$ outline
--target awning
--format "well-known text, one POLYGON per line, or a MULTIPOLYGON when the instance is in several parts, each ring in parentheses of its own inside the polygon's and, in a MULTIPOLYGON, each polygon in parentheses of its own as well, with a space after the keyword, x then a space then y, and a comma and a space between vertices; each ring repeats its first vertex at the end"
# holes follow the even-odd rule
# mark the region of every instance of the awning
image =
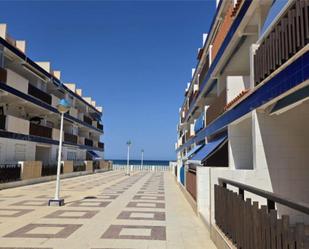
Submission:
POLYGON ((224 135, 217 139, 210 142, 206 144, 191 158, 189 162, 196 162, 200 163, 204 161, 208 158, 219 149, 224 145, 227 140, 227 135, 224 135))
POLYGON ((190 159, 191 156, 200 149, 203 145, 202 143, 201 145, 197 145, 186 154, 186 158, 189 159, 190 159))
POLYGON ((96 152, 92 151, 87 151, 88 154, 89 152, 89 154, 92 158, 94 160, 101 160, 102 159, 96 152))

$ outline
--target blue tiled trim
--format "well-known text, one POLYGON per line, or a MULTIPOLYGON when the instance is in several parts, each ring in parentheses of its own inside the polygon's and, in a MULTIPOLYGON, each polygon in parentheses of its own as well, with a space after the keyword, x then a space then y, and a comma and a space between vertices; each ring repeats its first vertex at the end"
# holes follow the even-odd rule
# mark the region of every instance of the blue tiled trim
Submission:
MULTIPOLYGON (((209 69, 205 78, 200 87, 201 91, 204 89, 211 76, 211 75, 217 64, 221 58, 226 48, 231 40, 239 25, 247 11, 252 2, 252 0, 245 0, 237 16, 229 30, 222 44, 221 45, 219 50, 209 69)), ((198 97, 197 96, 189 109, 189 110, 185 119, 187 121, 189 116, 193 109, 195 104, 198 97)))
POLYGON ((53 80, 51 81, 58 86, 60 86, 80 100, 85 104, 91 108, 97 113, 101 116, 102 114, 91 105, 87 102, 81 97, 79 95, 72 91, 63 84, 62 83, 61 81, 51 74, 49 73, 33 61, 23 53, 16 48, 10 44, 4 39, 1 36, 0 39, 0 44, 2 44, 2 45, 10 50, 26 62, 28 63, 37 70, 43 74, 47 77, 53 80))
POLYGON ((205 137, 216 133, 221 130, 229 124, 234 121, 250 112, 284 93, 305 81, 309 79, 309 52, 307 52, 304 54, 264 84, 232 109, 226 112, 219 117, 215 120, 209 125, 198 133, 196 137, 193 138, 175 151, 180 151, 186 147, 205 138, 205 137))
MULTIPOLYGON (((13 88, 2 82, 0 82, 0 89, 4 90, 23 99, 24 99, 39 106, 55 113, 59 113, 57 109, 49 105, 44 102, 33 97, 17 90, 14 88, 13 88)), ((66 113, 65 115, 65 119, 81 124, 89 128, 97 131, 101 133, 102 133, 102 130, 90 125, 89 124, 74 117, 73 117, 66 113)))
MULTIPOLYGON (((43 143, 47 144, 58 145, 59 143, 59 141, 47 138, 30 135, 21 134, 5 131, 0 130, 0 137, 2 137, 10 139, 20 140, 34 142, 43 143)), ((80 145, 66 142, 63 142, 64 145, 71 145, 77 147, 81 149, 91 150, 104 151, 102 148, 92 147, 84 145, 80 145)))

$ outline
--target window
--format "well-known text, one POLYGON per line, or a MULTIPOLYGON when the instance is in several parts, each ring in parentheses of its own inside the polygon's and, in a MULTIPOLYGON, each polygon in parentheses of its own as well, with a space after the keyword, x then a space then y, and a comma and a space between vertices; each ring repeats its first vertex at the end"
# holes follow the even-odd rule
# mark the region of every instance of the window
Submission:
POLYGON ((76 152, 68 151, 67 154, 67 160, 76 160, 76 152))

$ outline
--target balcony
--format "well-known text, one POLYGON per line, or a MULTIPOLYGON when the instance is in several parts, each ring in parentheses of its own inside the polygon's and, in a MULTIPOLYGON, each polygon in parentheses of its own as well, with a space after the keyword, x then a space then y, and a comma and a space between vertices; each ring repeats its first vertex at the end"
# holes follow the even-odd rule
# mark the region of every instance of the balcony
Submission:
POLYGON ((0 67, 0 82, 1 82, 5 83, 7 79, 7 71, 3 68, 0 67))
POLYGON ((77 144, 78 138, 77 136, 72 134, 66 133, 64 133, 64 141, 67 142, 75 144, 77 144))
POLYGON ((29 134, 32 135, 42 137, 48 138, 52 138, 52 128, 40 125, 34 124, 35 123, 30 123, 30 125, 29 134))
POLYGON ((228 4, 227 9, 223 18, 218 31, 213 41, 212 54, 212 61, 214 60, 223 42, 233 23, 234 19, 237 14, 242 2, 242 0, 238 0, 234 7, 234 5, 231 0, 228 4))
POLYGON ((5 130, 5 129, 6 125, 5 127, 6 121, 6 116, 4 115, 0 115, 0 128, 1 130, 5 130))
POLYGON ((102 131, 103 131, 103 125, 99 123, 97 123, 97 128, 102 131))
POLYGON ((29 133, 29 121, 24 119, 19 118, 9 115, 1 115, 0 118, 0 129, 6 130, 6 131, 15 133, 28 135, 29 133))
POLYGON ((46 103, 50 105, 52 104, 52 99, 51 95, 50 95, 34 86, 30 84, 28 86, 28 94, 32 95, 33 97, 37 98, 46 103))
POLYGON ((83 117, 83 121, 88 124, 92 126, 92 119, 85 115, 83 117))
POLYGON ((87 138, 86 137, 84 141, 85 145, 90 146, 92 147, 93 145, 93 141, 87 138))
POLYGON ((104 143, 100 142, 98 142, 98 148, 105 150, 104 149, 104 143))
POLYGON ((283 64, 307 45, 309 37, 308 18, 309 1, 294 1, 273 27, 271 31, 262 40, 259 47, 256 51, 254 58, 254 72, 255 84, 258 85, 271 74, 283 65, 283 64))
POLYGON ((222 114, 226 105, 226 90, 225 90, 221 92, 221 93, 214 101, 209 107, 207 110, 206 117, 206 125, 210 124, 210 123, 222 114))

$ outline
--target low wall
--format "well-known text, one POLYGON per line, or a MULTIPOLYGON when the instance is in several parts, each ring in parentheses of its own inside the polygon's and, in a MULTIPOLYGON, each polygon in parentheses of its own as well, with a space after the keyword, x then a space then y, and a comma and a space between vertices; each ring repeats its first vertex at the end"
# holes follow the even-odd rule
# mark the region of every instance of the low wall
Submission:
POLYGON ((86 169, 86 171, 91 171, 92 173, 93 169, 93 161, 85 161, 86 169))
POLYGON ((63 171, 64 175, 66 173, 72 173, 73 171, 73 161, 62 161, 63 165, 63 171))
MULTIPOLYGON (((51 181, 56 180, 56 175, 51 175, 53 176, 47 176, 43 177, 35 178, 24 180, 6 183, 0 184, 0 190, 5 189, 12 188, 29 185, 34 184, 36 184, 51 181)), ((82 171, 84 172, 75 172, 63 174, 60 175, 61 180, 62 179, 80 176, 92 174, 92 172, 82 171)))
POLYGON ((23 162, 19 162, 19 163, 21 166, 21 180, 26 180, 41 177, 42 169, 42 162, 38 161, 25 161, 23 162))

